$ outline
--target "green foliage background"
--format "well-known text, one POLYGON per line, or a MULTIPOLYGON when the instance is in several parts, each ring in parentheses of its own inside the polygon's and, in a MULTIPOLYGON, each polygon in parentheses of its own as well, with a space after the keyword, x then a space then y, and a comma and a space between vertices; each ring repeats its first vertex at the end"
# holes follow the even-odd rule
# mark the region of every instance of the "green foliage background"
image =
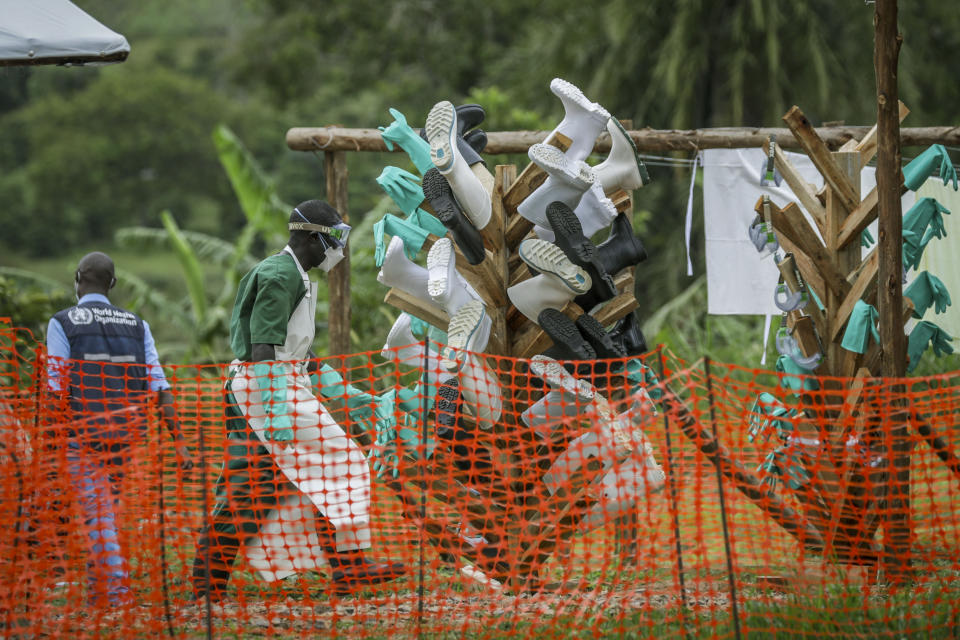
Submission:
MULTIPOLYGON (((251 197, 210 135, 223 123, 241 141, 277 204, 324 196, 323 157, 287 150, 283 136, 288 127, 331 124, 368 128, 389 122, 388 107, 398 107, 416 127, 436 100, 478 101, 488 109, 487 130, 549 129, 563 113, 547 86, 553 76, 569 79, 620 119, 631 119, 636 127, 776 126, 789 105, 799 104, 815 124, 832 120, 864 125, 875 121, 872 7, 857 0, 792 2, 669 0, 603 2, 490 0, 480 3, 409 0, 319 3, 302 0, 76 0, 79 6, 128 38, 133 52, 126 63, 99 68, 1 68, 0 78, 0 266, 30 270, 61 283, 59 287, 12 276, 20 296, 39 291, 70 299, 70 280, 77 257, 94 248, 110 251, 129 277, 118 303, 140 305, 148 314, 167 358, 205 360, 225 357, 225 344, 217 339, 238 262, 224 262, 227 255, 257 258, 279 248, 276 236, 250 218, 251 197), (183 246, 140 231, 140 244, 115 244, 115 233, 124 228, 172 229, 171 222, 196 252, 200 236, 225 241, 217 259, 208 241, 192 266, 183 246), (186 336, 180 323, 185 318, 197 326, 186 336)), ((703 312, 703 282, 686 277, 681 228, 690 170, 651 165, 654 182, 639 193, 634 220, 651 256, 638 272, 638 293, 651 342, 665 340, 680 351, 748 364, 759 362, 762 321, 755 318, 709 318, 703 312)), ((956 125, 960 92, 954 68, 960 53, 960 14, 951 3, 900 3, 900 28, 904 38, 899 72, 901 97, 911 108, 908 126, 956 125)), ((390 321, 370 261, 369 212, 389 210, 374 179, 386 163, 411 168, 404 155, 366 153, 349 156, 351 220, 355 225, 353 289, 354 349, 378 349, 390 321)), ((702 224, 698 219, 693 238, 695 271, 703 274, 702 224)), ((12 301, 9 283, 1 314, 21 313, 12 301)), ((525 163, 526 158, 497 157, 489 161, 525 163)))

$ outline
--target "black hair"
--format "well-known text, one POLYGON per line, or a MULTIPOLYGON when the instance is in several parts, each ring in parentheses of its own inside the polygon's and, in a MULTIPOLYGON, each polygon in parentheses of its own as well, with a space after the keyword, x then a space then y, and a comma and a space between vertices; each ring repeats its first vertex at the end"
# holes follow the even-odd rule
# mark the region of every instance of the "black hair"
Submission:
POLYGON ((76 281, 86 283, 105 291, 111 288, 115 282, 115 272, 113 260, 106 254, 101 252, 93 252, 86 255, 79 261, 76 272, 76 281))
POLYGON ((335 208, 325 201, 315 199, 302 202, 291 212, 289 222, 306 222, 328 226, 333 226, 342 222, 342 218, 335 208))

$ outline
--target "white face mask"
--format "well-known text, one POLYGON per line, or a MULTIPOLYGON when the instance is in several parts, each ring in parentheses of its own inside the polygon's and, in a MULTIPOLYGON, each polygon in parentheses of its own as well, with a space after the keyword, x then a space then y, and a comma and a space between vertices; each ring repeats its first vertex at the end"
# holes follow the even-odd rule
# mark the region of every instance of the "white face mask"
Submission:
POLYGON ((343 247, 336 248, 327 248, 324 255, 325 255, 324 260, 317 267, 325 272, 328 272, 334 268, 344 257, 343 247))

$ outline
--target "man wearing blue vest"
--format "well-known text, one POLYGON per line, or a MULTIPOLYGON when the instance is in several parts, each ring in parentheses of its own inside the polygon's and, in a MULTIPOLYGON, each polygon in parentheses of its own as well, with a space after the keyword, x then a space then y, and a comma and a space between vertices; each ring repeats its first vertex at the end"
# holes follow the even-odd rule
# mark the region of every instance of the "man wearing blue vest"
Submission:
POLYGON ((154 394, 162 411, 164 422, 174 438, 181 470, 190 471, 193 461, 185 445, 174 408, 173 397, 161 366, 149 325, 135 314, 110 304, 107 294, 116 282, 113 261, 105 253, 95 252, 82 257, 75 274, 75 286, 78 304, 55 314, 49 322, 47 333, 49 389, 69 402, 71 420, 65 432, 68 470, 85 518, 87 552, 88 601, 95 605, 119 605, 130 600, 126 560, 120 548, 117 533, 115 483, 123 474, 130 444, 146 434, 143 427, 146 403, 154 394))

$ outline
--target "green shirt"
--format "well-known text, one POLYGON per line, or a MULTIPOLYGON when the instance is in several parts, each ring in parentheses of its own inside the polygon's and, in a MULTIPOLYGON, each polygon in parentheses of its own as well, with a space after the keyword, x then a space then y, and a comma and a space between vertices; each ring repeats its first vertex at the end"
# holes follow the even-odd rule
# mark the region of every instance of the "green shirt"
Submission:
POLYGON ((239 284, 230 323, 231 346, 236 358, 249 362, 253 343, 277 345, 282 345, 286 341, 287 327, 290 317, 306 292, 302 276, 295 259, 289 253, 282 253, 267 257, 246 274, 239 284))

